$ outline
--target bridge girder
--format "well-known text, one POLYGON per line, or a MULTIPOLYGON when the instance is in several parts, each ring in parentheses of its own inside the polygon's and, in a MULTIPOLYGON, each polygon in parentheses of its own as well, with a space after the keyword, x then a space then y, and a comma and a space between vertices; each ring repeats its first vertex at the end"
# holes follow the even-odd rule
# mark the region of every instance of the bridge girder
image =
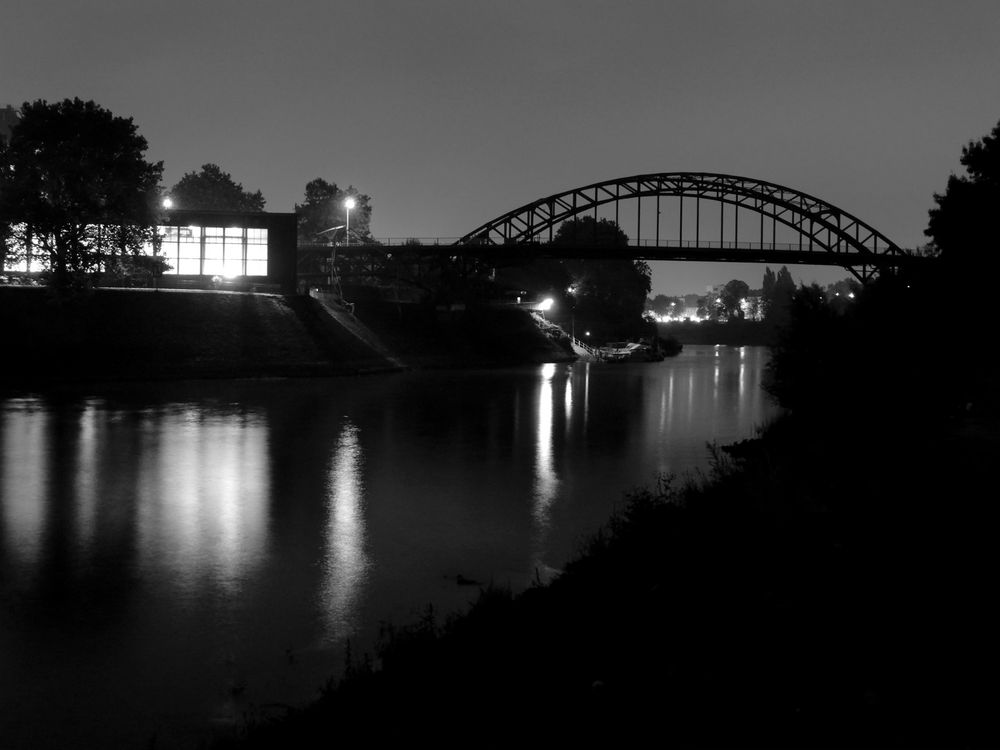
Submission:
MULTIPOLYGON (((772 237, 775 225, 780 224, 798 232, 799 250, 784 254, 788 262, 844 266, 865 282, 878 270, 905 265, 912 258, 883 234, 859 218, 825 201, 797 190, 766 181, 733 175, 699 172, 678 172, 639 175, 597 183, 555 194, 524 205, 483 224, 457 241, 455 245, 525 245, 552 241, 556 227, 566 220, 593 211, 596 218, 598 208, 611 204, 618 203, 646 198, 672 197, 711 201, 752 211, 761 215, 762 235, 764 219, 772 221, 772 237)), ((724 259, 711 247, 693 257, 670 251, 668 246, 661 247, 657 236, 658 253, 649 252, 647 258, 763 262, 748 252, 744 258, 729 252, 724 259)), ((695 249, 699 246, 700 223, 696 222, 695 249)), ((638 220, 641 225, 641 203, 638 220)))

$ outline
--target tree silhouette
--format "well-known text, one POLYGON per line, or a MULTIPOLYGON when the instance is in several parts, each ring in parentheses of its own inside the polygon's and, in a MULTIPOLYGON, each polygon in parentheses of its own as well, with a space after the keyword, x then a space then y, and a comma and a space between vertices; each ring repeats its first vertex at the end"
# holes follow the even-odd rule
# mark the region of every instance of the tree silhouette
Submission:
POLYGON ((330 183, 321 178, 316 178, 307 183, 305 187, 304 203, 295 205, 298 222, 298 236, 301 243, 327 242, 333 240, 342 240, 345 236, 347 219, 344 201, 348 196, 354 197, 357 205, 350 211, 350 233, 352 241, 369 239, 371 214, 370 196, 361 193, 351 185, 345 190, 341 189, 334 183, 330 183))
POLYGON ((668 296, 662 294, 658 294, 650 301, 649 308, 655 313, 662 316, 674 314, 679 314, 684 308, 684 303, 682 298, 668 296))
POLYGON ((971 142, 963 148, 960 162, 965 168, 966 174, 949 176, 945 192, 933 195, 937 206, 929 211, 929 222, 924 234, 931 238, 942 259, 951 267, 966 262, 972 262, 979 267, 988 266, 992 271, 1000 267, 1000 234, 996 232, 995 218, 1000 206, 1000 122, 981 140, 971 142))
POLYGON ((162 162, 150 163, 143 157, 148 145, 131 118, 118 117, 91 101, 76 98, 50 104, 43 100, 24 104, 0 165, 0 221, 13 236, 12 254, 23 253, 28 245, 43 252, 55 286, 61 288, 83 278, 82 273, 102 267, 111 256, 137 255, 154 236, 159 212, 159 183, 162 173, 162 162))
POLYGON ((744 314, 741 306, 743 301, 750 294, 749 286, 746 282, 735 279, 727 283, 724 287, 721 293, 721 303, 725 309, 729 319, 744 319, 744 314))
MULTIPOLYGON (((626 257, 610 259, 566 260, 559 263, 565 268, 576 299, 576 319, 587 321, 595 331, 595 337, 622 338, 633 338, 647 333, 643 317, 646 299, 651 287, 651 271, 647 263, 626 257)), ((571 245, 578 244, 614 247, 627 247, 628 237, 614 221, 587 216, 568 220, 559 227, 553 240, 554 244, 571 245)))
POLYGON ((796 288, 795 284, 787 267, 783 266, 776 275, 769 267, 765 267, 762 285, 763 310, 765 321, 773 325, 784 325, 788 320, 789 310, 796 288))
POLYGON ((259 190, 252 193, 244 189, 242 185, 235 182, 229 173, 223 171, 217 164, 204 164, 199 172, 185 173, 175 186, 171 189, 170 194, 177 208, 185 209, 260 212, 264 209, 265 199, 259 190))

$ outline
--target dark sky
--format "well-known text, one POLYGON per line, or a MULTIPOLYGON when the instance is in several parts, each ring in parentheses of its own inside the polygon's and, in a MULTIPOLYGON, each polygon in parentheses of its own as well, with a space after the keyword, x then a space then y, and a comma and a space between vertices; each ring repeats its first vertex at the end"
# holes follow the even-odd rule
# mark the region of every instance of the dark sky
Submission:
MULTIPOLYGON (((206 162, 216 162, 250 190, 262 189, 270 211, 290 211, 314 176, 357 187, 373 197, 373 234, 378 237, 454 237, 531 200, 596 181, 659 171, 716 171, 770 180, 820 197, 863 218, 903 246, 922 245, 927 210, 957 164, 962 145, 987 133, 1000 117, 1000 2, 993 0, 842 2, 749 0, 674 2, 413 0, 323 1, 183 0, 8 0, 0 18, 0 104, 78 96, 134 119, 150 145, 149 158, 165 161, 167 185, 206 162)), ((679 294, 738 277, 758 287, 763 269, 759 266, 654 263, 654 293, 679 294)), ((797 267, 794 277, 826 283, 847 276, 843 270, 797 267)))

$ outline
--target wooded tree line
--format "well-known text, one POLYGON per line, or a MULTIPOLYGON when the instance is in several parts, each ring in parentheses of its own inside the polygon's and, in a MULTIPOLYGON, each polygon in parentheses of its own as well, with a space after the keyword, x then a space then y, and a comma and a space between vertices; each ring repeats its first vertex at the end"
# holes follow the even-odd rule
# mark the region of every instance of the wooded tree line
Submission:
MULTIPOLYGON (((144 247, 157 240, 156 231, 168 208, 219 211, 263 212, 266 202, 261 190, 248 190, 217 164, 205 164, 198 170, 185 173, 172 188, 162 185, 163 163, 146 159, 148 144, 131 118, 117 116, 95 103, 77 98, 51 103, 41 100, 23 104, 9 138, 0 137, 0 268, 22 261, 26 247, 42 254, 51 273, 50 282, 59 289, 82 283, 93 270, 106 270, 124 261, 142 264, 144 247)), ((342 241, 346 236, 344 199, 351 195, 357 202, 350 216, 351 237, 359 241, 370 238, 371 198, 351 186, 344 190, 318 177, 306 184, 304 202, 298 205, 300 242, 342 241)))

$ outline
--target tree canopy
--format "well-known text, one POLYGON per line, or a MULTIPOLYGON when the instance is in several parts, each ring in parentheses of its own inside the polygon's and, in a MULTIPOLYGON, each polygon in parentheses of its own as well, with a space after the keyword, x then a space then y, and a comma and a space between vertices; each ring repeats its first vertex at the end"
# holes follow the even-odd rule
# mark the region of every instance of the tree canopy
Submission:
POLYGON ((244 189, 242 184, 235 182, 229 173, 223 171, 218 165, 209 163, 202 166, 200 172, 187 172, 171 189, 169 194, 176 207, 184 209, 259 212, 263 211, 266 201, 261 191, 250 192, 244 189))
MULTIPOLYGON (((651 289, 651 270, 647 263, 627 257, 561 261, 568 275, 568 288, 572 289, 576 316, 590 322, 596 336, 612 339, 633 338, 644 333, 643 315, 647 296, 651 289)), ((587 216, 569 220, 560 225, 553 240, 554 244, 571 244, 582 243, 612 247, 627 247, 628 237, 614 221, 587 216)))
POLYGON ((1000 122, 981 140, 971 142, 963 148, 960 162, 965 168, 965 174, 949 176, 944 194, 934 194, 936 206, 929 211, 929 222, 924 234, 931 238, 941 257, 952 265, 964 261, 972 262, 981 268, 987 264, 992 268, 1000 267, 1000 236, 996 231, 995 218, 1000 202, 1000 122))
POLYGON ((765 267, 762 285, 763 313, 765 321, 777 325, 781 325, 787 322, 791 303, 796 290, 796 286, 787 267, 783 266, 776 275, 769 267, 765 267))
POLYGON ((720 295, 721 303, 724 308, 729 319, 744 319, 744 314, 742 307, 742 303, 749 295, 750 291, 749 286, 746 282, 737 279, 733 279, 724 286, 720 295))
POLYGON ((144 157, 148 142, 139 134, 132 118, 118 117, 95 103, 77 98, 50 104, 43 100, 24 104, 0 164, 0 222, 13 237, 11 253, 23 252, 28 245, 43 252, 56 286, 64 287, 81 273, 101 267, 110 255, 137 255, 154 236, 159 212, 159 183, 163 170, 162 162, 150 163, 144 157))
POLYGON ((370 239, 371 197, 361 193, 351 185, 345 190, 321 178, 316 178, 306 184, 303 204, 295 205, 295 212, 298 216, 298 238, 301 243, 311 243, 335 241, 341 241, 346 237, 347 213, 343 203, 348 196, 355 198, 356 204, 350 212, 350 236, 352 241, 365 241, 370 239))
POLYGON ((680 314, 684 308, 684 298, 658 294, 649 301, 649 309, 654 313, 661 316, 674 315, 680 314))

